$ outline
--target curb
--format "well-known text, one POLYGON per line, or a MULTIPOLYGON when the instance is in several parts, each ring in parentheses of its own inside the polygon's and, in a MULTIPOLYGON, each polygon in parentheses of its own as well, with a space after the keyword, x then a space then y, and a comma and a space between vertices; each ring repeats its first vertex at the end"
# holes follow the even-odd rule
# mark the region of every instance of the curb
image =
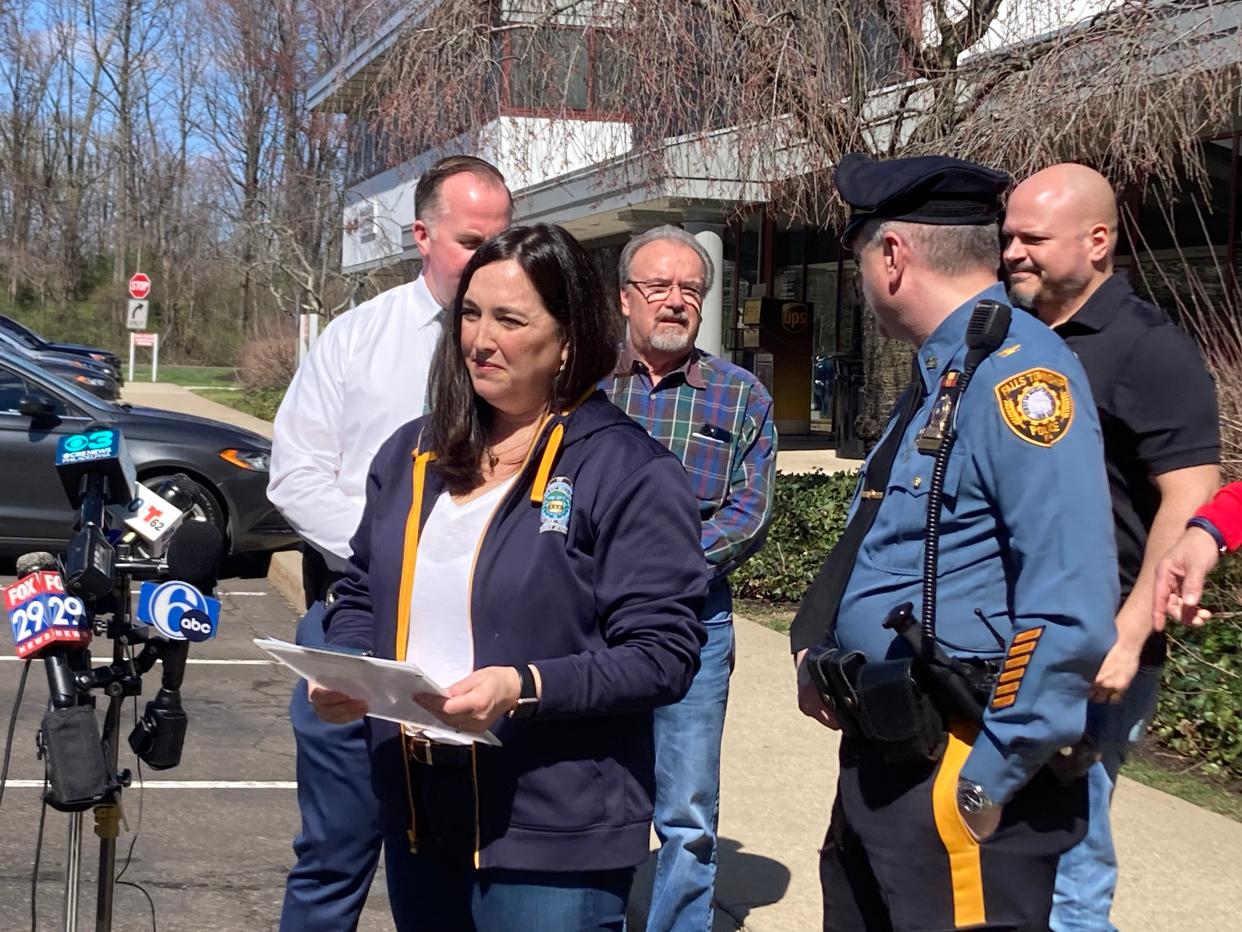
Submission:
POLYGON ((267 580, 299 616, 305 611, 301 564, 302 558, 300 551, 293 550, 274 553, 270 566, 267 580))

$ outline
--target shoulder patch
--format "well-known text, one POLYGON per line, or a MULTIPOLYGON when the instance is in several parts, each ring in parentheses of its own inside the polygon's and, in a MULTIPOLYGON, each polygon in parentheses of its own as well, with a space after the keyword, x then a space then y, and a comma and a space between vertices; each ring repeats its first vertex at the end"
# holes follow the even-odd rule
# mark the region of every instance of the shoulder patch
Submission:
POLYGON ((1003 421, 1022 440, 1039 446, 1050 447, 1066 434, 1073 420, 1074 405, 1067 378, 1061 373, 1045 368, 1032 368, 1006 379, 994 387, 1003 421))
POLYGON ((539 533, 554 532, 567 536, 572 506, 573 490, 572 481, 566 477, 555 477, 547 484, 541 505, 539 533))

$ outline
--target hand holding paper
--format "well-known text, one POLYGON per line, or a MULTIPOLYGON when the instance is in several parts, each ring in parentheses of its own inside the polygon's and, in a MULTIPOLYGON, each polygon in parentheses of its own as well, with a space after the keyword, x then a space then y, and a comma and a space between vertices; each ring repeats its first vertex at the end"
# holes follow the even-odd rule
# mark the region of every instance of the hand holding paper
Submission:
POLYGON ((476 733, 485 731, 514 707, 521 693, 521 681, 516 671, 511 667, 492 666, 475 671, 444 691, 444 695, 429 694, 416 697, 415 701, 436 715, 441 721, 468 732, 476 733))
POLYGON ((303 647, 275 639, 254 639, 256 645, 321 689, 338 695, 320 695, 320 702, 333 708, 333 714, 339 714, 341 723, 354 720, 361 714, 409 725, 430 739, 455 743, 479 742, 499 746, 500 742, 487 730, 476 727, 464 729, 452 721, 440 717, 429 707, 415 700, 414 695, 445 697, 445 690, 413 663, 378 658, 320 648, 303 647))

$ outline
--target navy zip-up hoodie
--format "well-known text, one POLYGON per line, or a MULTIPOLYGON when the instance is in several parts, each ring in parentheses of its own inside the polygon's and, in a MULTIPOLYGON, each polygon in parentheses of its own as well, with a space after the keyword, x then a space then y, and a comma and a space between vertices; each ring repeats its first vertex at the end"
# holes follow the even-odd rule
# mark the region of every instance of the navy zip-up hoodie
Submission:
MULTIPOLYGON (((647 860, 654 787, 652 708, 681 700, 695 675, 705 632, 698 618, 706 592, 707 566, 700 547, 698 507, 680 462, 597 391, 574 410, 546 422, 524 468, 491 517, 475 557, 469 605, 475 668, 532 663, 540 669, 541 699, 536 717, 522 722, 502 717, 493 729, 503 748, 475 745, 472 765, 446 786, 443 768, 412 790, 400 726, 368 717, 374 786, 386 816, 409 822, 415 845, 421 839, 412 804, 417 791, 438 825, 466 826, 475 838, 452 840, 452 849, 465 840, 477 867, 559 871, 601 870, 633 866, 647 860), (567 518, 563 513, 566 481, 572 486, 567 518)), ((419 534, 445 485, 437 474, 423 418, 401 427, 377 452, 368 477, 366 508, 351 546, 354 554, 325 620, 328 643, 373 651, 378 657, 404 659, 419 534)))

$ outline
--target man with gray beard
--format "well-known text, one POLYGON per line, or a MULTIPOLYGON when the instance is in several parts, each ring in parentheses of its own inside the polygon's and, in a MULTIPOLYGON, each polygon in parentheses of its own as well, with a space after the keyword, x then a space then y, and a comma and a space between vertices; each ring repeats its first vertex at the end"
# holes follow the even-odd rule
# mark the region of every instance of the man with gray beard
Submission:
POLYGON ((647 932, 711 929, 716 868, 721 742, 733 656, 732 602, 728 575, 762 547, 771 513, 776 454, 776 435, 769 393, 752 373, 695 348, 704 296, 711 286, 715 270, 708 254, 692 235, 677 227, 662 226, 634 238, 621 253, 619 268, 621 309, 628 322, 628 339, 614 376, 602 384, 612 400, 682 461, 700 505, 702 544, 711 582, 702 617, 707 633, 699 671, 683 701, 654 712, 656 781, 654 823, 660 844, 647 932))

